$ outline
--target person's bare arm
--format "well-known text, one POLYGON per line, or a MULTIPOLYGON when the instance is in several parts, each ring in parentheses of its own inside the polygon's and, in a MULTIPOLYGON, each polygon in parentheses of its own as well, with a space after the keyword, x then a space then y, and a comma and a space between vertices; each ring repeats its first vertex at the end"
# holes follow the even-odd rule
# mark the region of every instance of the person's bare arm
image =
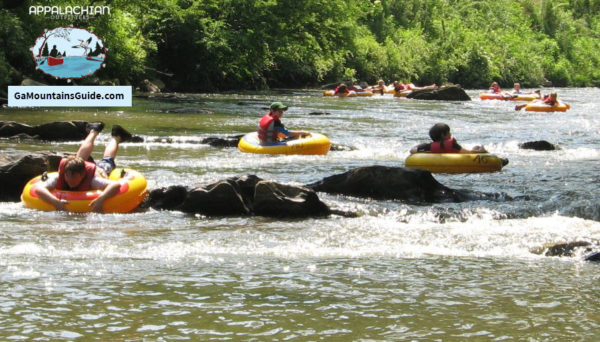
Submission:
POLYGON ((113 196, 117 194, 119 190, 121 184, 116 181, 112 181, 103 191, 100 195, 89 204, 92 208, 92 211, 97 212, 102 212, 103 206, 104 201, 113 196))
POLYGON ((35 191, 39 198, 48 203, 52 205, 58 210, 66 210, 66 205, 68 201, 58 198, 50 192, 51 191, 41 183, 35 186, 35 191))

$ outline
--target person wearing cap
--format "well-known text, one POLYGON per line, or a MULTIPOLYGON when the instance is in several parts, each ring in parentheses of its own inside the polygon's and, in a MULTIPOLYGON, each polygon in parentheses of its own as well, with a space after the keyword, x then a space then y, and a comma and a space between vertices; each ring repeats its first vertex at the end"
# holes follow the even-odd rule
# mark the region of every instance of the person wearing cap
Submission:
POLYGON ((260 143, 266 145, 278 142, 281 138, 288 139, 297 139, 308 134, 307 132, 297 131, 288 131, 281 122, 280 119, 288 108, 281 102, 274 102, 271 103, 269 112, 262 117, 259 123, 258 132, 258 136, 260 143))

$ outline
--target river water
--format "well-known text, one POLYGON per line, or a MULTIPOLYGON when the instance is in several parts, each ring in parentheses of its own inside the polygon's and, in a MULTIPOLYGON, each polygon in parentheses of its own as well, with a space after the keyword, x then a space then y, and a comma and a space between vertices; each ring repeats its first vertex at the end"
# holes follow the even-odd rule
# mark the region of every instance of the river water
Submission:
MULTIPOLYGON (((558 89, 559 97, 573 106, 567 113, 514 112, 514 102, 480 101, 476 90, 467 91, 474 101, 464 102, 416 101, 387 96, 368 98, 324 98, 320 92, 299 90, 246 94, 175 94, 154 98, 135 98, 133 108, 107 109, 1 109, 0 120, 37 124, 60 120, 104 121, 108 126, 99 138, 94 158, 99 158, 113 124, 120 124, 146 139, 146 143, 122 143, 117 163, 145 173, 151 188, 173 185, 191 185, 249 174, 288 184, 306 184, 356 167, 373 165, 402 166, 411 146, 428 140, 428 127, 437 122, 447 122, 458 141, 467 148, 479 144, 511 162, 500 172, 487 174, 433 175, 439 182, 452 188, 495 193, 508 200, 422 205, 318 194, 330 207, 359 213, 359 217, 281 220, 262 217, 205 217, 172 211, 146 211, 127 214, 75 214, 29 210, 20 203, 0 203, 0 340, 115 340, 138 341, 211 340, 255 341, 356 340, 495 340, 594 341, 600 336, 600 265, 582 261, 583 251, 571 257, 547 257, 539 252, 548 244, 582 240, 596 242, 600 239, 600 89, 558 89), (209 136, 228 136, 253 131, 269 103, 278 99, 291 107, 282 118, 287 127, 324 133, 336 144, 354 148, 347 151, 332 151, 325 156, 272 156, 244 154, 233 148, 215 148, 198 142, 209 136), (544 139, 561 147, 556 151, 519 150, 518 143, 544 139), (206 109, 211 113, 168 113, 178 108, 206 109)), ((0 140, 1 152, 34 151, 75 152, 79 143, 20 142, 0 140)))

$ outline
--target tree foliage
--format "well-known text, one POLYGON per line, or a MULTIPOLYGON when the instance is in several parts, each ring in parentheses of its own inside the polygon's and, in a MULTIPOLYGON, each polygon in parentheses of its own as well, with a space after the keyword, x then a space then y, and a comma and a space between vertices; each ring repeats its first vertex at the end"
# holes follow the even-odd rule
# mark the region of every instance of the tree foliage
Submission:
POLYGON ((5 7, 0 12, 0 84, 9 84, 22 76, 45 78, 35 68, 29 49, 45 29, 69 25, 94 30, 108 49, 106 66, 97 75, 124 84, 136 84, 147 78, 160 78, 173 91, 214 91, 232 89, 262 89, 270 87, 300 87, 347 80, 373 83, 379 79, 421 83, 458 83, 465 87, 482 88, 494 80, 505 86, 517 82, 533 87, 549 81, 556 86, 599 86, 600 79, 600 0, 350 0, 342 1, 320 0, 123 0, 105 1, 85 0, 31 1, 4 1, 5 7), (28 9, 30 5, 77 6, 95 6, 107 4, 111 9, 110 15, 68 19, 29 15, 28 9))

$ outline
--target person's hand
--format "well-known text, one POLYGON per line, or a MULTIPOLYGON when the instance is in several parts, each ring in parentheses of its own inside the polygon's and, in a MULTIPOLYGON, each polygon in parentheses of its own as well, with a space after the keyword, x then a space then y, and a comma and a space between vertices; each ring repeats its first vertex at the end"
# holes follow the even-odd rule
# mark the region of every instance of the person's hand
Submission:
POLYGON ((482 146, 474 146, 474 148, 472 150, 473 152, 478 153, 488 153, 486 149, 482 146))
POLYGON ((95 198, 97 199, 92 200, 89 205, 90 206, 92 211, 94 212, 98 212, 98 213, 102 212, 103 208, 103 202, 105 201, 99 198, 95 198))
POLYGON ((64 199, 59 199, 53 203, 54 207, 59 211, 64 211, 66 210, 66 206, 68 203, 68 201, 64 199))

